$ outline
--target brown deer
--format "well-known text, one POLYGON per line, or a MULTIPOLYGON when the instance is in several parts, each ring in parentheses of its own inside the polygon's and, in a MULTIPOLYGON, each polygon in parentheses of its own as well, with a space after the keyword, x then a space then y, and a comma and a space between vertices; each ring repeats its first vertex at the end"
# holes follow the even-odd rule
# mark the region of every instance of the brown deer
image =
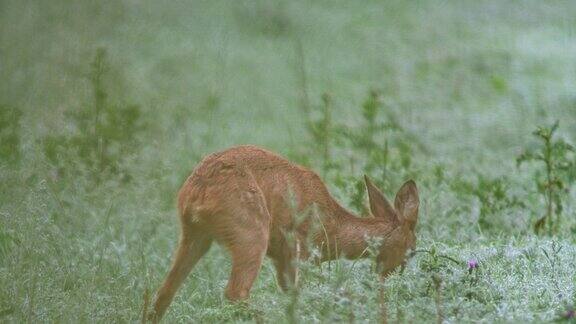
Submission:
POLYGON ((383 238, 376 259, 384 277, 405 261, 407 251, 415 246, 415 236, 414 231, 418 215, 419 200, 416 186, 413 181, 406 182, 397 193, 393 207, 369 179, 365 177, 372 217, 357 217, 342 207, 330 194, 318 175, 271 152, 254 146, 239 146, 209 155, 203 159, 183 185, 178 195, 178 206, 181 225, 181 233, 171 269, 156 296, 154 309, 148 318, 155 322, 160 320, 183 281, 200 258, 207 252, 214 240, 229 250, 232 260, 231 274, 224 296, 232 301, 246 300, 266 254, 273 260, 277 273, 278 284, 285 291, 297 283, 297 259, 307 259, 310 255, 309 246, 317 247, 321 255, 317 261, 331 260, 342 256, 352 259, 366 256, 367 246, 366 239, 370 237, 383 238))

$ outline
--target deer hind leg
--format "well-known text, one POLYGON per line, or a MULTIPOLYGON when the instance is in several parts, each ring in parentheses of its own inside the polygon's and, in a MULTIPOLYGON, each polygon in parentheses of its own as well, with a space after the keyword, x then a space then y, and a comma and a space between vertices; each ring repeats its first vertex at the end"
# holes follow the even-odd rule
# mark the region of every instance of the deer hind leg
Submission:
POLYGON ((194 266, 199 260, 210 248, 212 240, 210 236, 199 228, 189 228, 183 230, 178 246, 174 254, 174 260, 171 268, 162 286, 157 293, 153 313, 149 314, 149 319, 156 324, 164 314, 182 283, 194 266))
POLYGON ((230 253, 232 260, 232 266, 231 273, 224 297, 232 301, 240 301, 248 298, 252 286, 258 274, 268 246, 270 218, 263 194, 257 184, 248 177, 244 177, 239 180, 239 184, 234 192, 229 193, 223 201, 221 213, 214 231, 216 239, 226 247, 230 253))
POLYGON ((231 274, 225 292, 225 297, 231 301, 241 301, 249 298, 250 290, 260 270, 267 247, 267 240, 265 235, 258 235, 241 243, 237 243, 229 247, 232 259, 232 265, 231 274))

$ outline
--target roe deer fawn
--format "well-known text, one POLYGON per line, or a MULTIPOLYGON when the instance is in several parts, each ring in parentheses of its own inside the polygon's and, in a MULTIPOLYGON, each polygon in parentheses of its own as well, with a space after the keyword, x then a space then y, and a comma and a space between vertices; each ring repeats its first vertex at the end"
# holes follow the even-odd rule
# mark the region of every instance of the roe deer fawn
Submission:
POLYGON ((228 299, 233 301, 246 299, 261 266, 265 254, 271 257, 276 268, 278 284, 284 291, 296 284, 298 271, 295 260, 309 258, 308 244, 318 247, 321 255, 317 261, 326 261, 342 256, 353 259, 365 256, 367 248, 366 237, 380 237, 384 239, 376 259, 384 277, 405 261, 406 252, 415 247, 415 236, 414 231, 418 215, 419 200, 416 186, 413 181, 406 182, 397 193, 393 207, 369 179, 365 177, 372 217, 356 217, 335 201, 318 175, 271 152, 254 146, 238 146, 205 157, 182 186, 178 198, 178 206, 181 225, 181 233, 171 269, 156 296, 154 309, 148 318, 155 322, 160 320, 186 276, 215 240, 230 252, 232 263, 231 273, 225 294, 228 299), (294 214, 305 212, 309 206, 316 206, 318 226, 312 226, 312 216, 298 222, 294 214), (289 240, 287 234, 291 229, 293 234, 289 240))

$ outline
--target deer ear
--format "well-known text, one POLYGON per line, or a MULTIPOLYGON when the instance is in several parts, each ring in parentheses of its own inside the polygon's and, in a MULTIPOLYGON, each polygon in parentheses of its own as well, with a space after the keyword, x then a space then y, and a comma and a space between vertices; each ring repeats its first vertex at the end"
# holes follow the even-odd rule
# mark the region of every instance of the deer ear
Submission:
POLYGON ((393 208, 381 192, 372 182, 366 175, 364 177, 368 194, 371 213, 376 217, 379 217, 387 219, 396 223, 397 219, 396 214, 393 208))
POLYGON ((402 186, 396 195, 394 205, 399 217, 401 222, 405 222, 411 227, 409 228, 413 230, 416 224, 418 216, 419 200, 418 191, 415 182, 411 180, 409 180, 402 186))

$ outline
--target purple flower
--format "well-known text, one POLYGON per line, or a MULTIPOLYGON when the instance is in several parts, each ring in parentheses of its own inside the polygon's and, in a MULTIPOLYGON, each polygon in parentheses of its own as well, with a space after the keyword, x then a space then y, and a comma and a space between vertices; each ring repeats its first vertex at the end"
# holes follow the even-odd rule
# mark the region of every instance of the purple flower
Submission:
POLYGON ((478 261, 474 259, 472 259, 468 261, 467 264, 469 272, 471 272, 475 269, 477 269, 479 265, 478 266, 478 261))
POLYGON ((565 314, 564 317, 567 319, 575 319, 576 317, 576 312, 573 308, 572 310, 568 310, 565 314))

